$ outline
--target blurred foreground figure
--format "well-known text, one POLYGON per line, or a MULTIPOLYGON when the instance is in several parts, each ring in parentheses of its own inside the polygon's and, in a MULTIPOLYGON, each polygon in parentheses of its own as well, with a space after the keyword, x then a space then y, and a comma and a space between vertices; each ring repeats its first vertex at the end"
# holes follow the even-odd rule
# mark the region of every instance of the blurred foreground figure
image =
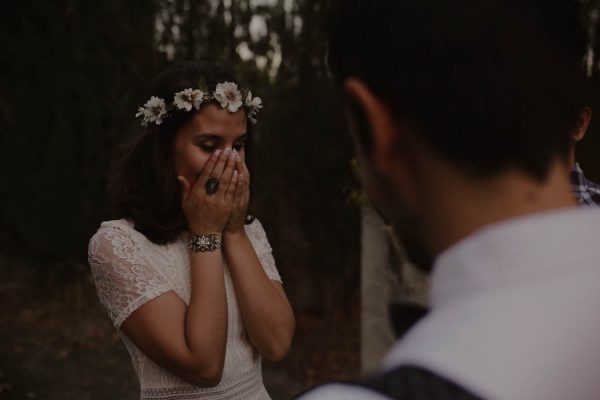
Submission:
POLYGON ((600 319, 597 314, 600 307, 600 209, 580 208, 572 195, 568 175, 568 145, 583 108, 581 64, 576 59, 584 44, 576 1, 507 0, 341 0, 334 4, 331 20, 329 60, 332 73, 348 105, 358 155, 367 178, 365 187, 384 216, 394 225, 416 264, 432 271, 432 309, 388 352, 379 375, 362 384, 336 384, 323 386, 305 394, 303 399, 427 399, 586 400, 600 397, 600 319))

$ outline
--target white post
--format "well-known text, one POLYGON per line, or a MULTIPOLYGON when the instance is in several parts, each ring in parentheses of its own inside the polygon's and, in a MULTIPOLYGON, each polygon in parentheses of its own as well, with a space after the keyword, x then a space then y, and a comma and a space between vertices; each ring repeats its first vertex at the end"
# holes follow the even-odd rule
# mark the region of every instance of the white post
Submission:
POLYGON ((426 305, 428 297, 428 278, 417 270, 406 260, 400 244, 390 240, 390 235, 382 220, 372 207, 366 205, 362 207, 361 258, 361 371, 366 374, 375 370, 380 364, 381 360, 396 340, 389 316, 389 303, 394 302, 405 302, 409 301, 426 305), (401 264, 393 269, 390 263, 392 259, 401 264), (396 256, 391 258, 391 252, 396 256))

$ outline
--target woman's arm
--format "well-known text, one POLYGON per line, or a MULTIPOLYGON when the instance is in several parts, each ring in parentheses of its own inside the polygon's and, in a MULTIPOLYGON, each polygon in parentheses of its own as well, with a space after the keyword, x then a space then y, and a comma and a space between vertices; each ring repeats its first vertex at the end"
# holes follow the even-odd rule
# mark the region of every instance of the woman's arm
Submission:
POLYGON ((262 355, 271 361, 279 361, 286 355, 290 348, 295 327, 293 312, 281 284, 269 278, 262 267, 251 243, 244 230, 233 233, 225 233, 225 255, 233 280, 239 307, 246 328, 253 344, 262 355))
MULTIPOLYGON (((125 322, 122 326, 123 331, 143 352, 160 365, 186 380, 200 386, 215 386, 220 382, 224 364, 227 335, 227 306, 223 268, 224 264, 222 250, 209 252, 190 252, 191 298, 188 306, 172 291, 164 294, 138 308, 125 322)), ((220 154, 217 150, 210 158, 200 176, 192 187, 182 176, 178 177, 182 186, 182 206, 190 232, 194 234, 214 234, 220 236, 230 216, 238 175, 234 168, 235 159, 228 148, 220 154), (210 195, 205 191, 205 184, 211 176, 219 179, 221 188, 217 193, 210 195)))
POLYGON ((179 296, 172 291, 163 294, 141 306, 120 327, 139 349, 159 365, 185 380, 200 386, 215 386, 220 382, 224 363, 227 329, 227 309, 223 273, 223 257, 220 251, 201 253, 192 253, 190 269, 191 277, 191 295, 189 307, 184 303, 179 296))
POLYGON ((224 232, 225 258, 232 276, 241 315, 251 341, 259 352, 270 361, 279 361, 288 353, 291 344, 295 327, 293 312, 281 284, 270 280, 265 272, 249 239, 246 234, 244 223, 249 200, 249 189, 250 175, 243 159, 237 157, 235 170, 240 171, 230 218, 224 232))

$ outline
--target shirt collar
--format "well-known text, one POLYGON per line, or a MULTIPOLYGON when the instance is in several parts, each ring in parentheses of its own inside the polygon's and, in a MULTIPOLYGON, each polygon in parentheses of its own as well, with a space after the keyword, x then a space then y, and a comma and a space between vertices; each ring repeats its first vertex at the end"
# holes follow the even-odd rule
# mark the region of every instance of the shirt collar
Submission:
POLYGON ((597 241, 600 233, 600 213, 595 209, 576 207, 569 207, 557 211, 538 213, 512 219, 483 228, 443 252, 436 260, 432 280, 432 308, 478 293, 490 293, 510 286, 531 284, 538 280, 573 273, 573 269, 583 265, 591 265, 585 261, 590 258, 593 266, 597 261, 597 254, 591 254, 590 249, 598 249, 597 241))
POLYGON ((597 317, 600 300, 598 289, 600 249, 597 242, 600 235, 600 209, 588 207, 571 207, 554 211, 527 215, 491 225, 476 232, 445 251, 437 259, 432 279, 432 310, 395 345, 384 361, 384 370, 400 365, 420 366, 437 373, 487 399, 536 400, 590 399, 600 392, 600 382, 597 377, 600 348, 597 338, 600 332, 600 321, 597 317))

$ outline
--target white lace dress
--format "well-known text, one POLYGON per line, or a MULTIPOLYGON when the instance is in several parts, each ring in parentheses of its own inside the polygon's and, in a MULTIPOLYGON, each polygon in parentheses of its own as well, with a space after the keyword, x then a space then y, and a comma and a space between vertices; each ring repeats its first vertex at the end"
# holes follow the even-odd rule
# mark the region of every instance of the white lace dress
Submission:
MULTIPOLYGON (((224 271, 228 313, 227 345, 222 379, 217 387, 203 388, 187 383, 158 365, 145 355, 119 328, 132 312, 145 303, 161 294, 173 290, 188 305, 191 292, 190 265, 185 232, 181 234, 175 242, 165 245, 156 245, 133 228, 133 223, 125 219, 103 222, 89 243, 88 256, 100 301, 106 309, 129 353, 140 384, 142 399, 270 399, 262 381, 260 356, 250 343, 238 308, 231 275, 226 265, 224 271)), ((264 229, 256 219, 252 224, 246 226, 246 232, 268 277, 273 280, 281 282, 264 229)))

